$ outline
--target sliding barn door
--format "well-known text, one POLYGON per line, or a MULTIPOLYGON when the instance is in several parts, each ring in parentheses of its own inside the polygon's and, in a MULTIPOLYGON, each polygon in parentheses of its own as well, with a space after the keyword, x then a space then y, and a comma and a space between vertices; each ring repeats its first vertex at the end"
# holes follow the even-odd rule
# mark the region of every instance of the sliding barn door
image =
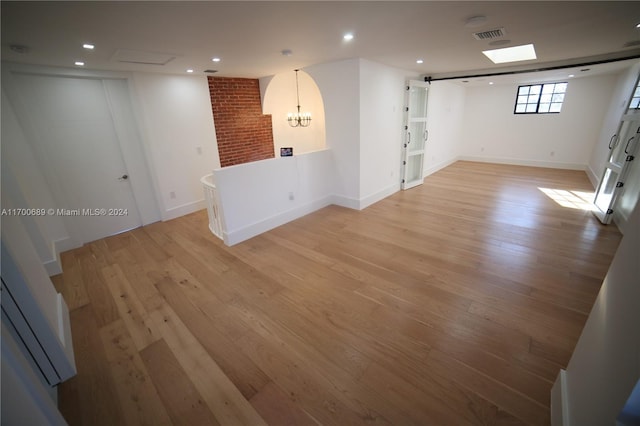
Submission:
POLYGON ((640 77, 636 82, 635 89, 631 96, 627 110, 623 116, 617 133, 612 136, 609 142, 609 156, 599 183, 594 201, 595 208, 594 213, 603 224, 612 222, 617 200, 625 189, 625 181, 636 155, 637 147, 640 143, 640 77))
POLYGON ((402 190, 405 190, 423 183, 423 171, 425 147, 428 138, 427 119, 428 83, 412 80, 406 85, 405 108, 405 130, 403 144, 402 190))

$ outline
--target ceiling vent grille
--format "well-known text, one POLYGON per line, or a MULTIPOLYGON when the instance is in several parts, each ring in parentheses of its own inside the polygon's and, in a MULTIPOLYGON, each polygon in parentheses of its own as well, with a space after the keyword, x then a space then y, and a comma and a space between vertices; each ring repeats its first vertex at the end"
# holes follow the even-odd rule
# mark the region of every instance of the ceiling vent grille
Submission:
POLYGON ((490 40, 502 37, 506 34, 504 28, 499 28, 495 29, 484 31, 473 33, 473 35, 476 40, 490 40))
POLYGON ((206 73, 210 73, 211 74, 219 72, 217 71, 219 70, 208 69, 203 71, 206 73))

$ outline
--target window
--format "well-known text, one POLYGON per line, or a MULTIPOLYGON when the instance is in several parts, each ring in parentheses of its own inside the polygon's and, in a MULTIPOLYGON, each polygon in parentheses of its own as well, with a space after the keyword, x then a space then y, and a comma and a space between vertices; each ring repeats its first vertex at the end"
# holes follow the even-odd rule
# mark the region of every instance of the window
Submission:
POLYGON ((640 83, 639 81, 637 85, 632 97, 629 107, 629 109, 640 109, 640 83))
POLYGON ((523 114, 560 113, 568 83, 563 82, 561 83, 552 83, 531 85, 519 86, 516 101, 514 114, 523 114))

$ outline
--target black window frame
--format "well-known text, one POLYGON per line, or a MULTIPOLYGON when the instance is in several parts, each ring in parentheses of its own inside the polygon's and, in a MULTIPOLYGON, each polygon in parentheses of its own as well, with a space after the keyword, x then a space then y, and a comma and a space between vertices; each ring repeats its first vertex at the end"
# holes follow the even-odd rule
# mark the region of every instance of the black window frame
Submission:
POLYGON ((568 85, 568 81, 559 81, 561 82, 539 83, 523 85, 519 85, 516 95, 514 107, 514 115, 548 114, 559 114, 563 105, 567 91, 568 85), (550 108, 552 104, 560 104, 560 111, 540 111, 540 106, 543 94, 551 94, 551 102, 548 103, 550 108), (535 111, 526 111, 528 105, 533 105, 533 102, 518 102, 523 97, 527 97, 534 96, 537 95, 536 106, 535 111), (563 95, 562 102, 552 102, 554 95, 563 95), (565 87, 564 92, 556 92, 556 86, 564 83, 565 87), (540 88, 538 93, 532 95, 530 92, 532 87, 539 87, 540 88), (553 86, 551 93, 544 93, 545 86, 553 86), (517 110, 519 105, 525 105, 525 111, 520 112, 517 110), (522 88, 528 88, 527 93, 522 95, 522 88))

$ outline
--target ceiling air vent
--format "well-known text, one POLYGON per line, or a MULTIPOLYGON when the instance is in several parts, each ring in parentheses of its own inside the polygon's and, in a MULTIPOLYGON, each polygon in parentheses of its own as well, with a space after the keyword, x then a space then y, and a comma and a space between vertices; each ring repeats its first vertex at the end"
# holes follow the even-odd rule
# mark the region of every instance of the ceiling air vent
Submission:
POLYGON ((208 69, 203 71, 206 73, 212 73, 210 74, 215 73, 219 71, 216 70, 208 69))
POLYGON ((499 28, 495 29, 484 31, 473 33, 474 38, 477 40, 490 40, 502 37, 506 34, 504 28, 499 28))

